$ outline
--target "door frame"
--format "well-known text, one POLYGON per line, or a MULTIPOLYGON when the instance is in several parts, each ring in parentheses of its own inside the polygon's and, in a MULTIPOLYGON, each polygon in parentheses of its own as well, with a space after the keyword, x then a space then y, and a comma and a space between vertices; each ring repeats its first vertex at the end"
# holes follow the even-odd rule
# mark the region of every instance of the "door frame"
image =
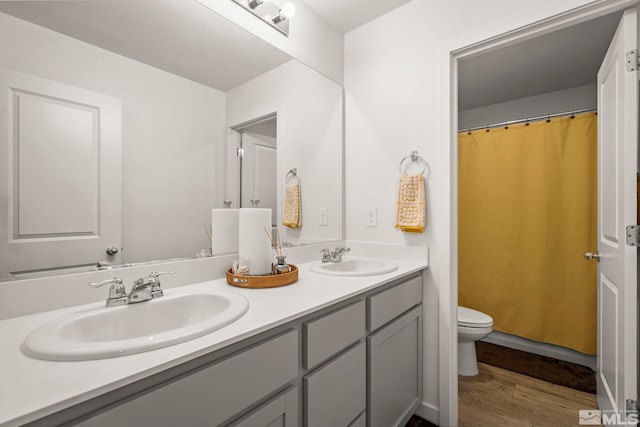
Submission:
POLYGON ((458 48, 448 49, 445 63, 448 69, 449 87, 448 105, 444 109, 449 115, 448 125, 450 169, 450 259, 449 268, 450 286, 448 295, 440 295, 444 310, 440 314, 439 358, 440 356, 439 399, 440 403, 439 414, 440 425, 453 426, 458 424, 458 381, 457 358, 457 317, 458 295, 458 150, 457 145, 458 123, 458 61, 486 53, 559 30, 612 13, 636 6, 640 7, 636 0, 602 0, 558 14, 540 21, 494 37, 458 48))

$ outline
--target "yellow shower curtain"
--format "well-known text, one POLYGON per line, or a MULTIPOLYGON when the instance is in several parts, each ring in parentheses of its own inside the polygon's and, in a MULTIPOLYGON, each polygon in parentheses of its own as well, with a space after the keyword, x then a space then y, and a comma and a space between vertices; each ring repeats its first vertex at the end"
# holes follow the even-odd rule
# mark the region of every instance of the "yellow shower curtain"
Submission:
POLYGON ((566 347, 590 354, 596 354, 596 263, 585 261, 583 252, 596 248, 597 182, 597 121, 595 113, 585 113, 572 118, 566 117, 496 129, 462 132, 458 135, 459 161, 459 305, 476 309, 493 316, 495 330, 566 347))

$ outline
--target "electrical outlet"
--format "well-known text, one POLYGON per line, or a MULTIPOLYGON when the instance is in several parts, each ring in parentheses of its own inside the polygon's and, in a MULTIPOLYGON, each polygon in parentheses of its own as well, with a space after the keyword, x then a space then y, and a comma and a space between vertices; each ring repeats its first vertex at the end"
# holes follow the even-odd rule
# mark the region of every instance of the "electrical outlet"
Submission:
POLYGON ((365 209, 366 213, 365 223, 367 227, 377 227, 377 208, 375 207, 369 207, 365 209))
POLYGON ((326 208, 320 208, 319 211, 319 225, 322 226, 327 226, 328 224, 328 209, 326 208))

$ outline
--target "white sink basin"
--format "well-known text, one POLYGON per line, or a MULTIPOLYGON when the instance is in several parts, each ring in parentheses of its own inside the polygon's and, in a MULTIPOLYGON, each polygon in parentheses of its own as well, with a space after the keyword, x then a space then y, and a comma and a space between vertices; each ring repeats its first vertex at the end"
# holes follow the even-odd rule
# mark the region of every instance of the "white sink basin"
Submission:
POLYGON ((353 258, 349 257, 339 262, 323 263, 319 261, 309 266, 310 271, 321 274, 337 276, 367 276, 383 274, 395 271, 398 267, 397 265, 386 261, 360 258, 353 258))
POLYGON ((180 343, 199 337, 226 326, 244 315, 248 309, 248 301, 241 295, 227 291, 174 294, 168 294, 166 290, 164 297, 145 302, 115 307, 100 307, 72 313, 53 320, 37 328, 28 335, 22 346, 23 351, 31 357, 48 360, 84 360, 109 358, 147 351, 180 343))

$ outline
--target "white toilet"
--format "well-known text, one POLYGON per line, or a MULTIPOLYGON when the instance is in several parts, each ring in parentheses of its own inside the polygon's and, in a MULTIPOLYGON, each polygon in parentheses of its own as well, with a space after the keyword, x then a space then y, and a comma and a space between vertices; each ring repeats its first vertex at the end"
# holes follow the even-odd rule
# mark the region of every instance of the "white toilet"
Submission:
POLYGON ((478 369, 475 342, 487 336, 492 330, 493 321, 492 317, 484 313, 469 308, 458 306, 458 314, 457 318, 458 332, 458 374, 464 376, 474 376, 479 374, 478 369))

